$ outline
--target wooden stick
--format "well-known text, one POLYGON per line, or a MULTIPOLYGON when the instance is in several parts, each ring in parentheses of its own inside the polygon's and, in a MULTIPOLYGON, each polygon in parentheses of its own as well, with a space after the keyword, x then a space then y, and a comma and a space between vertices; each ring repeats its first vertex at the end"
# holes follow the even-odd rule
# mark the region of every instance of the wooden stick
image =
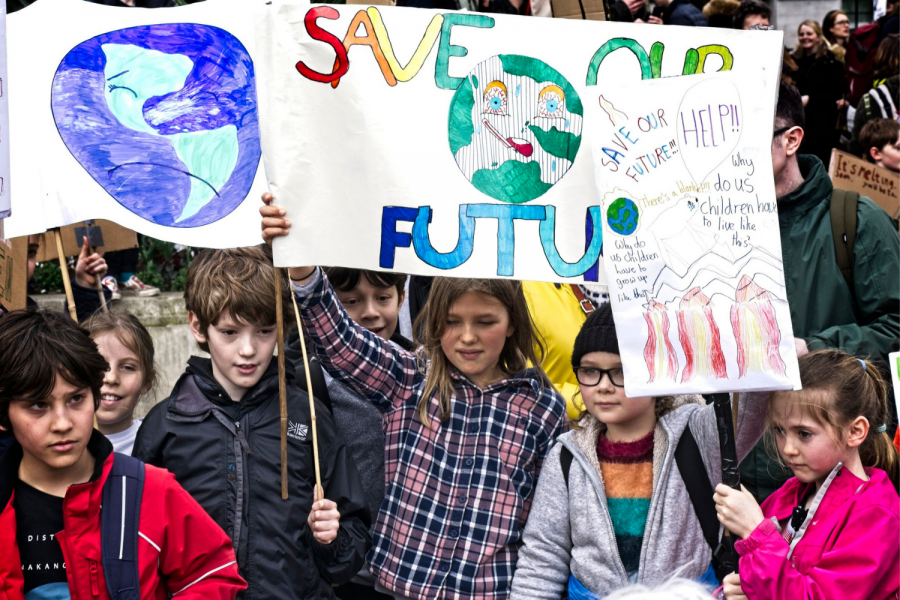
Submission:
MULTIPOLYGON (((106 303, 105 297, 103 291, 103 285, 100 276, 93 274, 95 278, 95 286, 97 290, 101 306, 103 312, 108 313, 109 309, 106 303)), ((92 246, 89 246, 89 254, 94 254, 96 249, 92 246)), ((86 233, 88 230, 89 232, 87 220, 84 224, 86 233)), ((82 244, 84 241, 82 239, 82 244)))
POLYGON ((281 284, 278 269, 274 269, 275 277, 276 301, 277 357, 278 364, 279 380, 280 424, 281 425, 280 438, 281 466, 282 499, 287 500, 289 496, 288 491, 287 442, 287 428, 288 422, 285 374, 285 358, 283 316, 283 306, 281 284))
POLYGON ((301 319, 295 295, 291 289, 291 296, 298 328, 298 332, 300 340, 306 376, 307 389, 310 407, 312 435, 313 439, 314 466, 317 488, 319 491, 315 494, 315 500, 322 499, 317 496, 324 493, 321 481, 317 435, 317 423, 313 390, 310 372, 310 368, 301 319))
POLYGON ((59 228, 53 229, 58 255, 58 259, 62 276, 66 298, 67 298, 68 308, 71 318, 77 323, 78 321, 72 288, 67 266, 61 235, 59 228))

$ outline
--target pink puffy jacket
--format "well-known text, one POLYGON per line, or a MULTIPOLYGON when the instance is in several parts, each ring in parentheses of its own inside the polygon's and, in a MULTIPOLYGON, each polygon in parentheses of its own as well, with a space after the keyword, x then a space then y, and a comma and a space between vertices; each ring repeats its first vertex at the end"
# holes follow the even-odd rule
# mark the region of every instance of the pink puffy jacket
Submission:
POLYGON ((878 600, 897 597, 900 586, 900 499, 884 471, 877 469, 865 469, 870 481, 860 480, 847 469, 837 467, 838 472, 819 492, 818 505, 811 506, 804 533, 802 528, 795 537, 793 549, 779 532, 771 517, 784 524, 806 490, 806 485, 793 478, 766 500, 761 507, 766 518, 747 539, 737 542, 741 588, 749 600, 804 599, 878 600))

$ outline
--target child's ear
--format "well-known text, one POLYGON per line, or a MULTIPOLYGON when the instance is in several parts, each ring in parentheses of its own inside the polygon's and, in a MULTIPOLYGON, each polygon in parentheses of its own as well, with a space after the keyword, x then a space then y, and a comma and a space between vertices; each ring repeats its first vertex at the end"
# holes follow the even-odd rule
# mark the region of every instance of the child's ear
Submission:
POLYGON ((207 337, 201 331, 201 327, 199 318, 192 312, 189 312, 188 315, 189 326, 192 334, 197 342, 203 344, 208 342, 207 337))
POLYGON ((858 448, 865 440, 869 432, 870 425, 865 417, 859 415, 855 420, 851 422, 848 428, 848 438, 847 443, 850 448, 858 448))
POLYGON ((399 293, 398 302, 398 306, 402 306, 405 300, 406 290, 405 292, 405 289, 399 293))
POLYGON ((507 331, 506 336, 508 338, 512 336, 514 334, 515 330, 515 326, 511 324, 510 324, 507 331))
POLYGON ((882 160, 882 153, 880 149, 876 147, 869 148, 869 155, 873 162, 877 163, 882 160))

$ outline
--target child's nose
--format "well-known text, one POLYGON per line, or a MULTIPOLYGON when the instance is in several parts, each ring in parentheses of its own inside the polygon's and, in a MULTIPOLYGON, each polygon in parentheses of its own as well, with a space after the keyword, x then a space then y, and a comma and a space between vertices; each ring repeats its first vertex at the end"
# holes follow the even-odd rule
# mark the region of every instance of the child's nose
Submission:
POLYGON ((242 338, 239 351, 242 356, 251 356, 255 354, 256 348, 255 339, 254 341, 253 336, 249 336, 249 335, 242 338))

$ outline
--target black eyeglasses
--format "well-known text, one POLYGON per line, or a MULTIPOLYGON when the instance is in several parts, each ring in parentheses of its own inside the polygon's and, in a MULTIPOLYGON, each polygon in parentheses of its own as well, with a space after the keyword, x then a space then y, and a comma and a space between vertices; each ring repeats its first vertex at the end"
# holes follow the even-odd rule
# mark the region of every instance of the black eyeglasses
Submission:
POLYGON ((578 383, 585 386, 596 386, 602 381, 604 374, 608 377, 613 386, 618 387, 624 387, 624 372, 622 368, 618 367, 610 369, 603 369, 592 367, 577 367, 574 370, 578 383))
POLYGON ((773 132, 773 138, 786 132, 798 126, 794 125, 796 126, 789 126, 783 127, 778 129, 773 132))

